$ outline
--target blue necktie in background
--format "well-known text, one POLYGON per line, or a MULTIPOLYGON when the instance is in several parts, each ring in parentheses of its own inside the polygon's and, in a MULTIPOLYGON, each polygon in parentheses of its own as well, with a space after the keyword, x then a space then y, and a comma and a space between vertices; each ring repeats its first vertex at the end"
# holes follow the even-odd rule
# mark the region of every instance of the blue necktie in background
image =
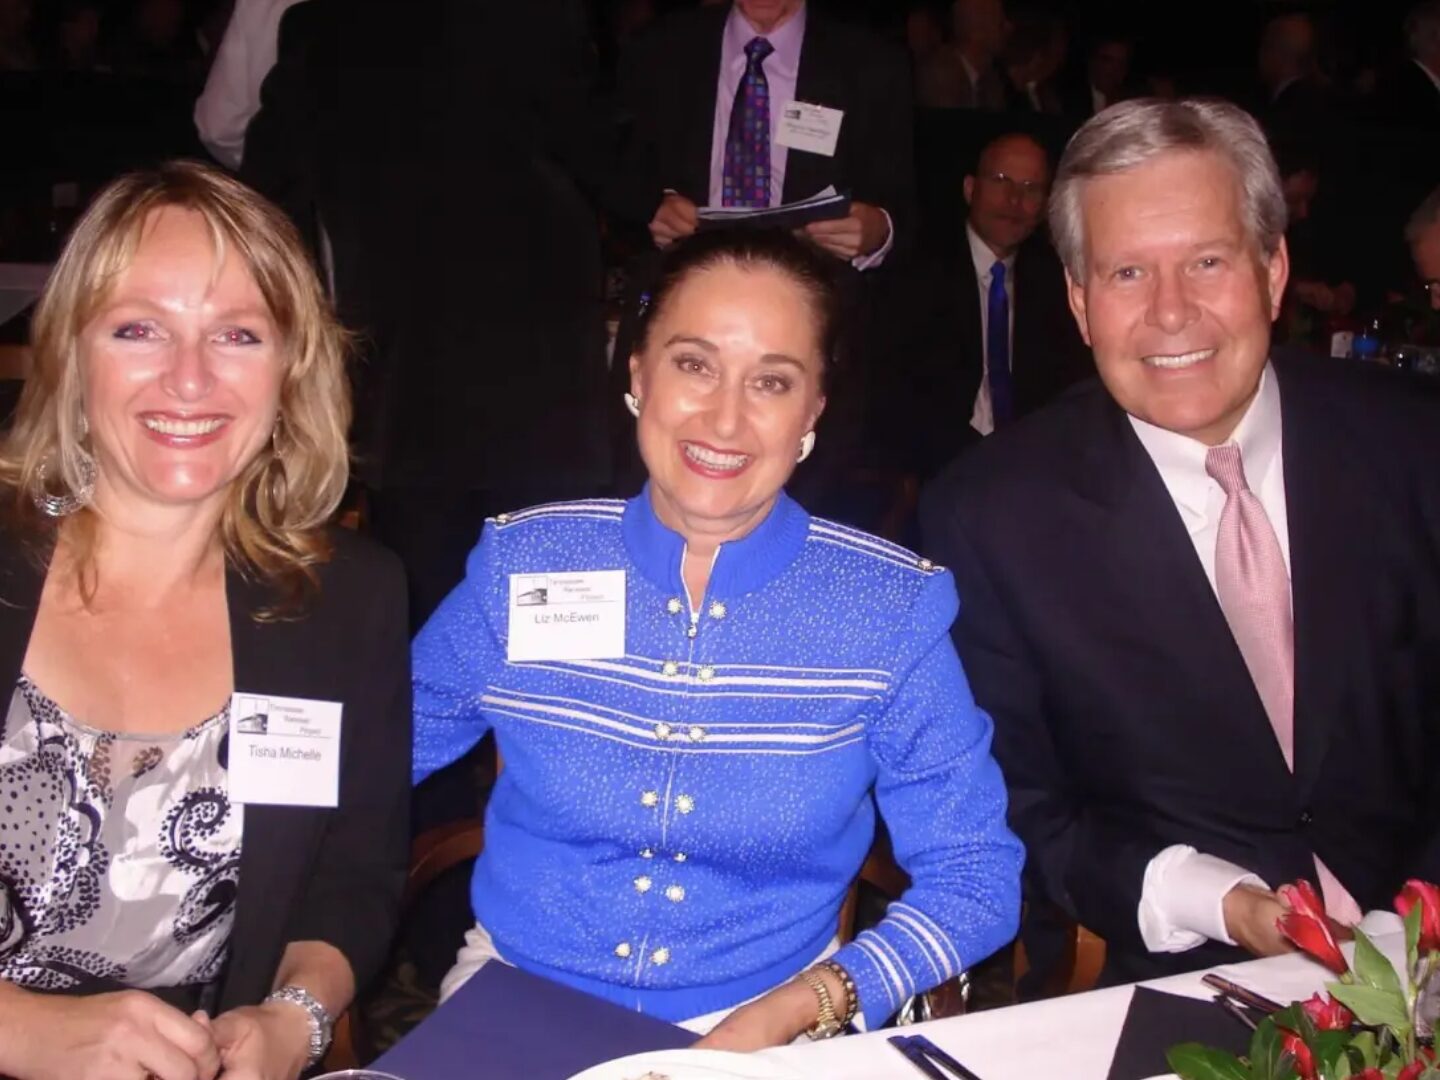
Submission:
POLYGON ((986 355, 993 421, 997 428, 1013 418, 1013 399, 1010 360, 1010 323, 1009 302, 1005 287, 1006 269, 1003 262, 997 261, 992 268, 988 299, 986 355))
POLYGON ((765 208, 770 204, 771 131, 768 83, 762 64, 775 49, 765 38, 755 37, 746 46, 747 65, 733 103, 724 153, 722 206, 765 208))

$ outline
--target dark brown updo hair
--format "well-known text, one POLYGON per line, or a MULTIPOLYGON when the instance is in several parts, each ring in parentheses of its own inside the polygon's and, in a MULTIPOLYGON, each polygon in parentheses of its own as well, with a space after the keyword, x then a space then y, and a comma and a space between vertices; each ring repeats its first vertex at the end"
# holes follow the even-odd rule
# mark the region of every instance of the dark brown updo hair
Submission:
POLYGON ((732 228, 701 231, 670 246, 664 253, 649 287, 640 294, 634 346, 638 353, 647 347, 650 328, 680 285, 694 275, 728 263, 743 269, 770 269, 786 275, 807 295, 817 329, 823 363, 821 374, 822 390, 828 387, 834 367, 838 366, 844 313, 838 273, 839 261, 807 240, 801 239, 788 230, 773 228, 732 228))

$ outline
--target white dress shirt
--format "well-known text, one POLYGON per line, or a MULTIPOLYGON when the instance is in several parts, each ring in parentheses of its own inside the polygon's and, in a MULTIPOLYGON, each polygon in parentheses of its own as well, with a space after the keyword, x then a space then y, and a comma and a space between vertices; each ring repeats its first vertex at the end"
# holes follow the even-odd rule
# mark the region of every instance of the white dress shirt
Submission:
POLYGON ((231 168, 238 168, 242 162, 246 129, 260 106, 260 87, 277 59, 279 25, 285 12, 300 0, 237 0, 232 15, 213 61, 205 87, 195 104, 194 119, 201 140, 216 159, 231 168))
POLYGON ((981 347, 982 367, 981 378, 971 416, 971 426, 982 435, 990 435, 994 429, 993 409, 988 381, 989 365, 988 350, 989 310, 989 293, 992 281, 994 264, 998 261, 1003 263, 1006 272, 1004 285, 1007 296, 1010 319, 1009 333, 1011 366, 1013 371, 1013 333, 1015 313, 1014 267, 1015 254, 1000 260, 967 222, 966 231, 977 279, 981 320, 981 347))
MULTIPOLYGON (((807 7, 803 4, 788 20, 769 33, 761 35, 736 6, 731 9, 723 33, 712 133, 709 203, 711 207, 722 207, 725 151, 735 99, 748 64, 745 48, 755 37, 764 36, 774 50, 760 63, 767 82, 771 116, 770 186, 768 204, 772 207, 781 205, 790 150, 775 139, 776 125, 780 109, 795 99, 807 20, 807 7)), ((881 207, 887 223, 887 236, 881 247, 868 255, 858 256, 851 261, 857 270, 865 270, 881 264, 893 246, 893 223, 887 210, 881 207)), ((801 197, 809 197, 820 193, 807 191, 801 197)))
MULTIPOLYGON (((1239 866, 1184 845, 1172 845, 1158 854, 1146 868, 1138 911, 1139 928, 1146 947, 1153 952, 1178 952, 1194 949, 1209 939, 1235 944, 1224 928, 1223 899, 1234 886, 1246 882, 1268 887, 1259 877, 1239 866)), ((1212 589, 1216 588, 1215 551, 1220 517, 1226 499, 1223 491, 1204 469, 1208 447, 1197 440, 1151 425, 1132 416, 1129 421, 1155 466, 1182 519, 1212 589)), ((1278 539, 1288 576, 1291 566, 1283 470, 1282 427, 1279 391, 1273 371, 1267 364, 1256 396, 1229 441, 1239 446, 1248 486, 1260 501, 1278 539)))

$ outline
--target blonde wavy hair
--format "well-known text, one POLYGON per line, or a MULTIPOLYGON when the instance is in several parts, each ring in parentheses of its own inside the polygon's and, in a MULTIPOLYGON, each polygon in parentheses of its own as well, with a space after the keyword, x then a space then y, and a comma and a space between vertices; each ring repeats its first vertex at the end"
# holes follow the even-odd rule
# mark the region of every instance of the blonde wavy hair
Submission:
MULTIPOLYGON (((32 322, 33 369, 23 391, 10 432, 0 447, 0 485, 11 488, 14 515, 27 535, 45 543, 54 539, 55 523, 37 510, 35 500, 50 488, 80 492, 93 465, 85 445, 80 341, 83 331, 105 306, 120 276, 131 263, 152 214, 165 207, 179 207, 201 214, 211 233, 217 269, 232 251, 254 277, 278 331, 284 367, 274 436, 231 484, 218 528, 228 564, 277 588, 280 601, 268 615, 295 607, 316 584, 315 566, 329 558, 331 548, 324 529, 346 491, 349 473, 347 434, 352 409, 345 363, 349 340, 335 318, 297 230, 278 208, 219 169, 198 162, 178 161, 121 177, 105 188, 78 222, 47 283, 32 322)), ((97 515, 88 506, 62 520, 66 541, 73 549, 84 595, 92 597, 97 515)))

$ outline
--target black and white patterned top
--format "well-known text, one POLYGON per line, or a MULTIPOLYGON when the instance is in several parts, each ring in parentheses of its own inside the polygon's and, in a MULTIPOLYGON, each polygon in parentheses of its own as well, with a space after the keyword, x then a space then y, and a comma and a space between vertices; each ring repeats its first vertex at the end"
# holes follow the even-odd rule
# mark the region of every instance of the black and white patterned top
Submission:
POLYGON ((67 991, 104 979, 143 989, 214 982, 226 960, 238 882, 244 807, 229 803, 226 762, 229 707, 186 731, 165 735, 127 735, 93 729, 75 721, 22 674, 0 726, 0 978, 30 989, 67 991))

